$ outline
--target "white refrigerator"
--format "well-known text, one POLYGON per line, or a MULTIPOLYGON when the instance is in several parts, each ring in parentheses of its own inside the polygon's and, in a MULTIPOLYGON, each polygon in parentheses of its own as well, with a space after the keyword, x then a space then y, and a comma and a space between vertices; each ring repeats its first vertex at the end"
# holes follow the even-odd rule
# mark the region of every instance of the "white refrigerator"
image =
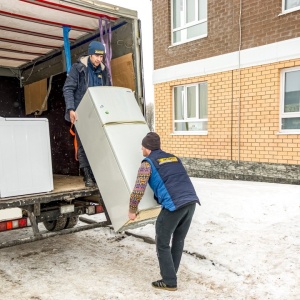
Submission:
POLYGON ((128 220, 128 214, 130 194, 135 184, 138 169, 143 158, 141 147, 142 140, 150 130, 131 90, 126 88, 106 87, 90 87, 87 91, 76 111, 78 118, 75 125, 84 148, 113 227, 116 232, 121 231, 127 228, 139 226, 149 221, 153 222, 159 213, 160 208, 154 199, 152 191, 148 185, 139 206, 139 213, 137 219, 133 222, 128 220))

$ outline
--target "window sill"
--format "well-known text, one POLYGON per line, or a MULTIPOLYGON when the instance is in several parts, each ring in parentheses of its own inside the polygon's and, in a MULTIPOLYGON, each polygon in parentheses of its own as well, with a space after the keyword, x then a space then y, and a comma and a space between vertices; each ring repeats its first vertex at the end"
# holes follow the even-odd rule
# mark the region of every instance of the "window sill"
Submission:
POLYGON ((279 135, 300 135, 300 128, 299 130, 287 131, 280 131, 275 134, 279 135))
POLYGON ((185 132, 181 131, 182 132, 178 131, 180 132, 174 132, 170 135, 176 136, 181 135, 208 135, 208 131, 189 131, 185 132))
POLYGON ((279 14, 277 15, 280 16, 285 15, 293 12, 298 11, 300 10, 300 6, 298 7, 297 7, 287 10, 283 11, 279 14))
POLYGON ((191 39, 185 41, 170 45, 169 47, 168 45, 169 50, 171 48, 177 47, 175 46, 180 46, 184 44, 192 42, 198 40, 205 38, 209 35, 207 34, 191 39))

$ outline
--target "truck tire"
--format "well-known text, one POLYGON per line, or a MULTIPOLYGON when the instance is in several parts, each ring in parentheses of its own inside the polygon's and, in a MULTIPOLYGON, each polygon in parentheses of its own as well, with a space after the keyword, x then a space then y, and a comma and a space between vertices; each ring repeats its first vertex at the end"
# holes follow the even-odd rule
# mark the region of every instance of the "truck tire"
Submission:
POLYGON ((57 219, 58 220, 48 221, 43 221, 43 223, 45 227, 48 231, 59 231, 65 228, 67 221, 68 218, 62 216, 57 219))
POLYGON ((73 228, 77 224, 79 220, 79 216, 71 216, 73 217, 68 217, 67 220, 66 224, 64 228, 66 229, 73 228))

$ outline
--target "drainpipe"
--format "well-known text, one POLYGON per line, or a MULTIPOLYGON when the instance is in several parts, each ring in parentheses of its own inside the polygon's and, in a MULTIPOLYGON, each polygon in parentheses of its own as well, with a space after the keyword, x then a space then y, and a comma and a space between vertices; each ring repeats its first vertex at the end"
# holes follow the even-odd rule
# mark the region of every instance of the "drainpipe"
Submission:
POLYGON ((234 70, 232 70, 231 73, 231 106, 231 124, 230 129, 231 127, 230 137, 231 135, 230 144, 230 154, 231 162, 233 159, 233 128, 234 124, 233 119, 234 111, 233 106, 234 108, 234 70))
POLYGON ((240 163, 240 144, 241 118, 241 53, 242 33, 241 25, 242 7, 242 0, 240 0, 239 22, 239 41, 238 60, 238 163, 240 163))

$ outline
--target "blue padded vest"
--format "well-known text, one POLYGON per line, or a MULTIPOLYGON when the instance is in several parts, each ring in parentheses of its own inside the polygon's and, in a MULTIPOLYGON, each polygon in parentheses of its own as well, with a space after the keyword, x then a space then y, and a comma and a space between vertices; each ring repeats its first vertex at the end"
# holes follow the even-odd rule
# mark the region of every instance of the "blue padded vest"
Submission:
POLYGON ((181 207, 191 203, 200 203, 199 199, 196 193, 192 183, 180 159, 172 154, 159 150, 155 150, 150 153, 150 155, 143 160, 148 161, 151 165, 151 175, 149 179, 149 184, 153 191, 157 202, 164 208, 173 211, 181 207))

